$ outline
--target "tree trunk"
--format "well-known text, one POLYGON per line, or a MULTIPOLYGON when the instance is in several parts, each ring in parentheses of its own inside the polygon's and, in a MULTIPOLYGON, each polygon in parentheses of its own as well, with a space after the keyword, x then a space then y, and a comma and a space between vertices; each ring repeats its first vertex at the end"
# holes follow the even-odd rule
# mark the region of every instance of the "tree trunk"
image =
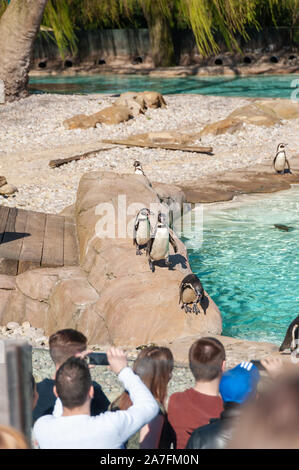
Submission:
POLYGON ((152 1, 149 9, 143 8, 145 18, 149 29, 151 50, 151 54, 155 67, 167 67, 175 65, 175 56, 172 35, 172 31, 169 19, 162 13, 157 5, 156 1, 152 1))
POLYGON ((5 100, 10 101, 24 97, 28 95, 27 86, 29 78, 28 76, 33 44, 41 23, 45 7, 48 0, 12 0, 0 20, 0 79, 4 80, 5 90, 5 100))

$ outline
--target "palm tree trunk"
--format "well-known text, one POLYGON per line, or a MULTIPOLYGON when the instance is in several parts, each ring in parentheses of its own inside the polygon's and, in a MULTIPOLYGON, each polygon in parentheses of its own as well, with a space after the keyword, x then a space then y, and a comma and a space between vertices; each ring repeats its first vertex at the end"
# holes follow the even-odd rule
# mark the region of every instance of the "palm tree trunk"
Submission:
POLYGON ((152 1, 150 8, 143 8, 144 15, 149 29, 151 50, 151 56, 156 67, 162 66, 163 67, 167 67, 175 65, 175 56, 172 35, 172 31, 169 19, 164 15, 159 8, 155 6, 157 1, 152 1))
POLYGON ((5 100, 10 101, 27 96, 28 94, 27 88, 30 63, 33 44, 41 23, 45 7, 48 0, 11 0, 9 5, 0 20, 0 79, 4 80, 5 92, 5 100))

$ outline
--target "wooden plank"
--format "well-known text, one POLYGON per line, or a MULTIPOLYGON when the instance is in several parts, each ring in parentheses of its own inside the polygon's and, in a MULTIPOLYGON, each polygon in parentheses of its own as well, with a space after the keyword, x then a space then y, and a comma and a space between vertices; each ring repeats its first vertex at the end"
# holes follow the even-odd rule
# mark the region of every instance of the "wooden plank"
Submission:
POLYGON ((67 158, 50 160, 49 165, 51 168, 55 168, 60 166, 71 162, 74 161, 96 156, 96 154, 102 151, 110 150, 116 147, 105 147, 80 154, 69 157, 67 158))
POLYGON ((105 139, 101 142, 107 143, 126 146, 127 147, 132 147, 153 148, 157 148, 171 150, 177 150, 187 152, 191 152, 211 154, 213 152, 213 148, 211 147, 191 146, 187 146, 179 144, 166 144, 161 143, 157 144, 149 142, 143 141, 145 142, 139 142, 131 140, 109 140, 105 139))
POLYGON ((52 267, 63 266, 64 237, 64 217, 50 214, 46 214, 46 219, 43 250, 41 261, 41 267, 52 267))
POLYGON ((0 274, 16 275, 18 270, 18 262, 23 242, 24 237, 26 236, 25 232, 25 228, 27 217, 27 212, 13 208, 11 208, 7 220, 5 231, 0 248, 0 274))
POLYGON ((37 267, 40 267, 41 263, 43 245, 45 228, 46 214, 28 211, 25 232, 29 234, 29 236, 23 239, 23 243, 20 255, 18 270, 18 274, 19 274, 29 269, 33 269, 37 267))
POLYGON ((64 266, 73 266, 79 264, 78 243, 77 241, 76 226, 72 221, 65 217, 64 230, 64 266))
POLYGON ((5 206, 0 206, 0 245, 4 236, 6 224, 10 208, 5 206))

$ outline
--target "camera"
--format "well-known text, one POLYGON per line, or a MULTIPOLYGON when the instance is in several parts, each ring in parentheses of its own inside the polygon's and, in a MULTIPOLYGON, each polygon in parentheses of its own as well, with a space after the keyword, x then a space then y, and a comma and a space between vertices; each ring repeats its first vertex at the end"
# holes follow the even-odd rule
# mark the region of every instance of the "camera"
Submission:
POLYGON ((90 353, 86 356, 89 358, 89 364, 92 365, 100 365, 105 366, 109 365, 108 359, 106 353, 90 353))

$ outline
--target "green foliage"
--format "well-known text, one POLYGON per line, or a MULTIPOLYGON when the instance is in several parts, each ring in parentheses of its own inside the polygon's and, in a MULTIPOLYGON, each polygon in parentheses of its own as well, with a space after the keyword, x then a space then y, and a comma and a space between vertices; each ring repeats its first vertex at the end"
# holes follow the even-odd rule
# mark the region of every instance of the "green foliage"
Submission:
MULTIPOLYGON (((63 59, 70 49, 72 54, 76 54, 77 50, 77 40, 74 29, 74 24, 71 19, 69 0, 48 0, 45 10, 43 20, 43 26, 47 27, 52 29, 58 48, 63 59)), ((40 33, 51 39, 53 39, 52 33, 46 30, 40 33)))
POLYGON ((8 4, 8 1, 6 0, 0 0, 0 19, 2 15, 6 9, 8 4))

